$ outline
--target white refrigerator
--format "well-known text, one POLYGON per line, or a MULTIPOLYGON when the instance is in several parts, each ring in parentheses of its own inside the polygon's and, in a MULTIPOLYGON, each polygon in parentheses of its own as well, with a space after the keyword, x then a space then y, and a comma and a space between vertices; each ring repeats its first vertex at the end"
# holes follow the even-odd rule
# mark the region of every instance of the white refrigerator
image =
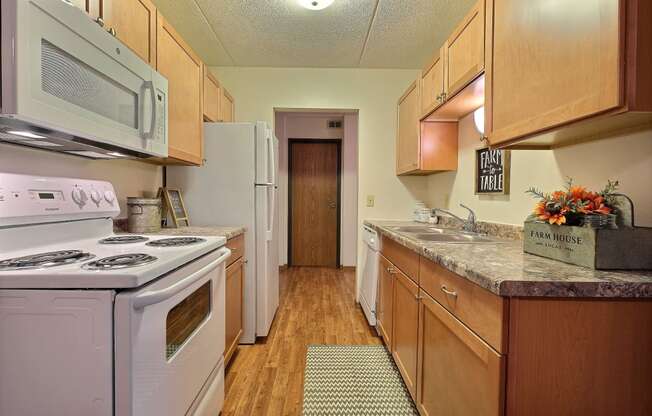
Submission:
POLYGON ((204 123, 204 165, 200 167, 167 167, 167 187, 180 189, 188 212, 191 224, 195 226, 221 225, 226 226, 245 226, 245 255, 247 262, 245 266, 243 328, 241 343, 254 343, 256 336, 267 336, 279 303, 278 233, 276 229, 277 202, 278 140, 265 122, 249 123, 204 123))

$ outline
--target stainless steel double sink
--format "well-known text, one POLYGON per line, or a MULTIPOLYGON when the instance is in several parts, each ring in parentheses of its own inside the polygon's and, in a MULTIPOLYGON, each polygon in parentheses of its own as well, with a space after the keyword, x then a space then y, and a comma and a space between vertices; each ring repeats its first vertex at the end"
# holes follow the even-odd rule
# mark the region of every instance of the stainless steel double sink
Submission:
POLYGON ((387 228, 398 233, 403 234, 411 238, 427 242, 454 243, 495 243, 500 241, 490 237, 476 233, 453 229, 430 226, 418 226, 392 226, 387 228))

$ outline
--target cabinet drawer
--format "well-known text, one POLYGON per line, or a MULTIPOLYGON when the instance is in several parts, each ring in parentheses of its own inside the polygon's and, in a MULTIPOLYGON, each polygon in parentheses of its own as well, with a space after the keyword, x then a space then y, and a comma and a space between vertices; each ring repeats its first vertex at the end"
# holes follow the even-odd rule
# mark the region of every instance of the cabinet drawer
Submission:
POLYGON ((415 252, 404 246, 382 235, 381 246, 381 253, 392 263, 397 267, 411 279, 418 284, 419 262, 419 255, 415 252))
POLYGON ((420 262, 420 268, 419 272, 421 288, 500 353, 505 353, 507 349, 506 342, 507 300, 494 294, 433 262, 421 257, 420 262))
POLYGON ((227 266, 231 264, 244 255, 244 245, 245 241, 244 238, 244 234, 240 235, 227 240, 226 247, 230 249, 232 253, 230 257, 227 261, 227 266))

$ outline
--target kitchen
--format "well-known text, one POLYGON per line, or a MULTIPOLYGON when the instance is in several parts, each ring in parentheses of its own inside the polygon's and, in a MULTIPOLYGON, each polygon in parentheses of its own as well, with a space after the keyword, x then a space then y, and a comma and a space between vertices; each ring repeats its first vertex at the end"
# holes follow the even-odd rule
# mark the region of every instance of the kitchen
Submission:
MULTIPOLYGON (((129 210, 127 197, 156 198, 158 189, 180 189, 192 226, 161 229, 148 243, 180 233, 208 240, 195 246, 196 269, 226 247, 237 249, 213 277, 218 298, 242 313, 242 325, 231 328, 230 345, 213 345, 228 357, 208 359, 198 352, 187 371, 196 377, 186 388, 168 372, 157 381, 155 404, 125 391, 130 358, 119 359, 119 295, 138 291, 105 282, 121 274, 93 270, 94 283, 80 283, 84 275, 63 278, 75 265, 58 266, 64 291, 100 292, 109 297, 102 311, 116 331, 103 333, 114 350, 85 373, 103 386, 100 390, 65 401, 52 384, 33 391, 34 373, 16 377, 28 364, 11 356, 18 346, 36 354, 46 334, 0 344, 3 371, 0 375, 0 414, 26 414, 52 414, 218 414, 320 414, 305 401, 315 395, 308 382, 307 345, 387 344, 409 411, 427 414, 650 414, 651 364, 647 353, 652 343, 648 236, 619 243, 618 255, 603 254, 601 262, 633 253, 626 266, 608 266, 606 271, 567 263, 589 258, 544 259, 555 253, 524 254, 524 222, 538 202, 525 192, 532 187, 547 193, 564 188, 568 177, 596 193, 611 179, 635 203, 629 228, 639 233, 652 226, 649 180, 652 175, 652 89, 649 76, 649 6, 639 1, 588 1, 572 7, 551 2, 465 1, 455 2, 335 1, 322 10, 305 9, 294 0, 268 2, 132 0, 73 1, 80 12, 60 0, 2 1, 2 125, 0 173, 76 179, 88 195, 83 220, 68 188, 62 198, 71 215, 30 216, 25 206, 1 213, 0 261, 35 253, 76 248, 59 242, 113 237, 113 218, 121 236, 129 210), (287 146, 277 124, 278 114, 287 111, 338 113, 355 127, 354 199, 342 217, 341 252, 354 258, 341 269, 287 267, 289 180, 287 146), (231 122, 254 123, 262 120, 279 140, 277 171, 277 192, 256 187, 276 210, 276 239, 258 238, 254 182, 249 149, 218 150, 221 133, 209 134, 205 128, 227 129, 231 122), (67 82, 53 83, 50 92, 38 92, 42 53, 66 66, 73 55, 89 86, 107 86, 90 75, 99 74, 132 86, 139 100, 107 116, 120 94, 111 102, 74 102, 84 94, 58 98, 67 82), (428 383, 423 325, 436 318, 474 349, 495 358, 496 373, 484 372, 469 356, 452 354, 441 372, 448 384, 428 383), (463 244, 435 240, 465 233, 440 232, 463 224, 439 210, 440 224, 411 223, 418 200, 420 208, 441 208, 471 223, 461 202, 474 211, 479 238, 513 240, 463 244), (261 259, 278 268, 278 309, 256 335, 256 285, 270 280, 253 272, 261 259), (477 193, 477 151, 489 146, 503 152, 503 193, 477 193), (405 312, 377 322, 380 339, 364 314, 367 253, 365 226, 380 238, 376 278, 368 286, 378 292, 368 304, 372 317, 387 308, 405 312), (236 187, 227 182, 241 178, 252 199, 227 208, 219 206, 236 187), (156 88, 167 93, 153 123, 134 129, 129 109, 143 117, 156 114, 156 88), (97 152, 116 160, 101 160, 33 148, 61 143, 64 152, 97 152), (241 174, 225 173, 218 190, 201 189, 221 176, 201 177, 205 169, 241 169, 241 174), (95 203, 91 190, 115 192, 117 204, 95 203), (167 147, 141 137, 164 125, 167 147), (537 313, 565 323, 563 336, 537 313), (528 344, 529 335, 541 341, 541 352, 528 344), (227 280, 241 297, 225 295, 227 280), (222 388, 216 371, 226 361, 222 388), (474 383, 460 383, 458 373, 473 378, 474 383), (227 239, 243 236, 243 247, 227 239), (25 410, 26 397, 32 398, 33 410, 25 410), (49 12, 27 14, 28 7, 49 12), (136 149, 125 138, 136 136, 136 149), (280 255, 257 255, 260 249, 280 255), (606 375, 618 373, 618 384, 606 375), (98 408, 89 410, 91 396, 98 408), (540 373, 538 382, 526 379, 540 373)), ((11 305, 17 292, 52 292, 55 284, 42 282, 55 268, 0 272, 3 305, 11 305), (12 283, 20 273, 33 277, 34 284, 12 283)), ((179 252, 167 267, 175 269, 187 254, 183 249, 154 248, 142 243, 143 254, 179 252)), ((42 357, 35 367, 58 375, 64 371, 42 357)), ((161 261, 122 270, 142 277, 161 261)), ((2 339, 21 331, 22 314, 13 326, 2 326, 2 339)), ((81 247, 99 259, 114 252, 92 245, 81 247)), ((143 292, 153 291, 172 275, 140 285, 143 292)), ((68 346, 60 339, 40 356, 68 346)), ((133 350, 134 363, 154 365, 133 350)), ((571 233, 585 228, 553 225, 571 233)), ((3 175, 3 201, 10 195, 3 175)), ((540 213, 559 221, 558 211, 540 213)), ((133 372, 132 381, 149 376, 133 372)), ((273 290, 264 292, 275 305, 273 290)))

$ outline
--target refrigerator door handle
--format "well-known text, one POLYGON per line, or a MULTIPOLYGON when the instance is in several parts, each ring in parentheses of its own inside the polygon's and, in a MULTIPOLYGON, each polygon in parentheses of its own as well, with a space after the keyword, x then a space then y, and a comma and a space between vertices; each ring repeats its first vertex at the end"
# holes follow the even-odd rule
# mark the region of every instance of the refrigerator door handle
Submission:
POLYGON ((269 187, 267 192, 271 192, 271 197, 270 199, 271 207, 268 207, 270 214, 269 222, 267 226, 266 235, 267 241, 272 241, 273 237, 274 222, 275 216, 275 203, 276 191, 275 187, 269 187))
POLYGON ((256 183, 253 185, 258 186, 266 186, 270 187, 275 186, 275 184, 271 182, 266 182, 264 183, 256 183))
POLYGON ((272 176, 271 176, 270 181, 273 185, 277 183, 276 170, 276 159, 274 141, 274 136, 270 130, 268 130, 268 154, 269 156, 272 176))

